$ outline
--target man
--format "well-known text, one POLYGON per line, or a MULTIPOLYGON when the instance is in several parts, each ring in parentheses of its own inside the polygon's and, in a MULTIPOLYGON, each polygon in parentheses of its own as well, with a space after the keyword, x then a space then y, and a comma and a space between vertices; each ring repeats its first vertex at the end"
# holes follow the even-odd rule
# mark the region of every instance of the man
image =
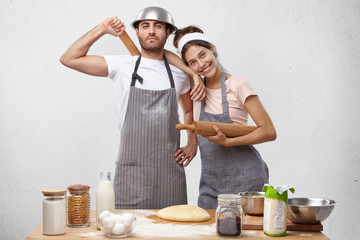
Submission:
POLYGON ((123 209, 157 209, 172 205, 187 203, 186 180, 183 166, 187 166, 195 156, 197 149, 197 139, 195 134, 188 132, 188 143, 184 148, 179 148, 180 132, 174 127, 178 122, 178 100, 184 112, 184 123, 192 123, 193 117, 192 102, 190 96, 190 83, 187 75, 173 66, 169 66, 164 54, 164 46, 168 37, 176 28, 173 23, 172 16, 164 9, 157 7, 149 7, 141 11, 132 25, 136 30, 136 34, 141 46, 141 56, 97 56, 87 55, 89 49, 97 40, 106 34, 110 34, 116 37, 121 36, 125 30, 124 24, 115 17, 107 19, 73 43, 60 59, 61 63, 73 69, 91 75, 111 78, 114 82, 115 102, 119 119, 120 139, 120 146, 114 179, 115 201, 115 207, 123 209))

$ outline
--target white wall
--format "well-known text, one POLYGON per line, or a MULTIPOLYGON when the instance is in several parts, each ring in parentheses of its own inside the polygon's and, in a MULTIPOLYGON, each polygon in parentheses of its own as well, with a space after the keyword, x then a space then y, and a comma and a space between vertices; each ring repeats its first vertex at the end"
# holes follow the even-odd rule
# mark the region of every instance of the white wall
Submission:
MULTIPOLYGON (((360 214, 357 202, 360 197, 359 176, 360 172, 359 143, 359 71, 360 4, 357 0, 319 1, 256 1, 252 0, 148 1, 130 1, 78 0, 51 0, 0 0, 0 157, 0 233, 1 239, 23 239, 41 220, 41 190, 47 188, 65 188, 71 184, 81 183, 91 185, 92 209, 95 205, 94 197, 100 170, 114 171, 119 138, 112 96, 112 82, 108 79, 88 76, 66 68, 57 60, 70 44, 107 17, 116 15, 126 23, 129 35, 135 40, 135 35, 130 23, 142 8, 152 5, 164 7, 172 13, 179 27, 195 24, 202 28, 218 47, 221 62, 231 73, 247 78, 260 95, 262 101, 276 125, 278 136, 277 141, 257 146, 270 169, 270 181, 274 184, 292 184, 296 190, 295 196, 330 198, 338 201, 333 213, 324 223, 324 233, 332 239, 356 239, 360 233, 357 218, 360 214)), ((108 36, 101 39, 93 47, 89 53, 102 55, 128 53, 119 39, 108 36)), ((200 167, 198 155, 191 165, 187 168, 189 203, 196 204, 200 167)), ((174 50, 170 37, 166 47, 174 50)))

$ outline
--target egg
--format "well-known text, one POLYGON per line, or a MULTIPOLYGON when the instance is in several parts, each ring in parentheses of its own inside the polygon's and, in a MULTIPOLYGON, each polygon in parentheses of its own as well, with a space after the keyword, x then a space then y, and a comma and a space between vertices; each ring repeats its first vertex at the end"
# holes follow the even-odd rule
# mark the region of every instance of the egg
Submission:
POLYGON ((106 210, 102 212, 101 212, 98 217, 99 222, 102 222, 105 218, 110 216, 111 215, 110 211, 106 210))
POLYGON ((121 223, 116 223, 116 224, 112 229, 112 234, 117 235, 121 235, 125 233, 125 228, 123 224, 121 223))
POLYGON ((132 214, 128 213, 124 213, 122 216, 123 220, 126 221, 133 221, 134 218, 132 214))
POLYGON ((101 227, 102 232, 104 232, 106 234, 112 234, 112 229, 114 228, 109 228, 101 227))
POLYGON ((122 223, 123 219, 121 215, 117 214, 112 218, 114 218, 116 223, 122 223))
POLYGON ((114 218, 115 217, 111 217, 112 216, 108 217, 105 217, 101 223, 104 226, 102 227, 109 228, 113 228, 115 226, 116 222, 114 218))

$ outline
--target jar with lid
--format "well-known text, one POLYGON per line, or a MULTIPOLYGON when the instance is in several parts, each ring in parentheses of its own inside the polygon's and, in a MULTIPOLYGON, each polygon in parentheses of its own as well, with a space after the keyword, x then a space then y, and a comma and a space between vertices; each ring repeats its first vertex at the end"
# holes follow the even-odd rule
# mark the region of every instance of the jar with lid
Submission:
POLYGON ((217 198, 218 200, 218 205, 216 211, 216 228, 217 236, 222 237, 240 237, 241 233, 242 224, 241 217, 242 213, 241 202, 241 196, 234 194, 219 194, 217 198))
POLYGON ((89 191, 90 187, 86 185, 76 184, 77 185, 72 185, 68 187, 67 206, 67 211, 68 227, 86 227, 90 225, 90 196, 89 191))
POLYGON ((42 190, 43 196, 44 196, 43 201, 43 209, 42 230, 42 235, 60 235, 66 233, 66 189, 48 189, 46 190, 42 190))

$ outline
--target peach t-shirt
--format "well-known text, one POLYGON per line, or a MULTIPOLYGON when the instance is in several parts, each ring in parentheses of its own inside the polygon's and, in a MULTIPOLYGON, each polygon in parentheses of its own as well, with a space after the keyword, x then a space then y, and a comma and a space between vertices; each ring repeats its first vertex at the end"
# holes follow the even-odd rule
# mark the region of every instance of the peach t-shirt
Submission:
MULTIPOLYGON (((238 124, 247 124, 248 118, 248 113, 244 106, 245 101, 249 96, 253 95, 257 95, 254 89, 252 88, 247 80, 240 77, 232 76, 225 81, 227 99, 229 106, 229 114, 231 119, 233 123, 238 124)), ((221 95, 221 89, 212 89, 206 88, 205 107, 205 112, 216 114, 222 114, 221 95)), ((194 102, 194 119, 198 122, 201 108, 201 102, 194 102)))

